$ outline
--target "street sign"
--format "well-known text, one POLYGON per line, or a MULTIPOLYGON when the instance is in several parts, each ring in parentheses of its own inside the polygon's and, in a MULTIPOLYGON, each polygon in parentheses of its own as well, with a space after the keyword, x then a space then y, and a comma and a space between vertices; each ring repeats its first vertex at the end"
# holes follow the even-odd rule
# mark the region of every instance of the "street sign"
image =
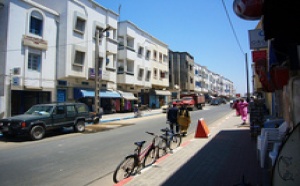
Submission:
MULTIPOLYGON (((93 68, 89 68, 89 79, 95 79, 95 69, 93 68)), ((102 76, 102 69, 99 69, 99 76, 98 76, 101 80, 102 76)))
POLYGON ((265 41, 264 35, 264 31, 261 29, 253 29, 255 30, 250 30, 248 31, 249 37, 250 49, 255 49, 266 48, 268 47, 268 43, 269 42, 265 41))

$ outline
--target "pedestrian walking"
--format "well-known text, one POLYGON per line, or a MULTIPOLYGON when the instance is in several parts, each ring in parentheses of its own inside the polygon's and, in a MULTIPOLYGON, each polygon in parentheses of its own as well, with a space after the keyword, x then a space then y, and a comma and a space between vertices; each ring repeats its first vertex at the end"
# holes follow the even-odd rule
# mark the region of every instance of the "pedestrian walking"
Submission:
POLYGON ((181 106, 178 113, 178 123, 180 126, 180 131, 183 136, 185 136, 187 133, 188 128, 191 122, 191 120, 189 112, 187 109, 188 108, 184 105, 181 105, 181 106))
POLYGON ((239 100, 237 99, 234 103, 232 107, 232 108, 236 110, 236 116, 240 116, 241 115, 240 112, 239 104, 239 100))
POLYGON ((134 107, 133 111, 134 109, 134 117, 140 117, 141 115, 141 113, 139 109, 138 104, 135 104, 134 107))
POLYGON ((178 119, 178 114, 179 110, 176 104, 177 103, 174 103, 171 108, 168 109, 167 116, 167 120, 169 123, 171 131, 174 133, 174 126, 176 130, 176 133, 179 133, 179 127, 177 119, 178 119))
POLYGON ((242 98, 241 97, 239 104, 240 111, 241 117, 241 118, 243 121, 242 125, 246 124, 246 122, 248 114, 248 105, 247 101, 242 98))

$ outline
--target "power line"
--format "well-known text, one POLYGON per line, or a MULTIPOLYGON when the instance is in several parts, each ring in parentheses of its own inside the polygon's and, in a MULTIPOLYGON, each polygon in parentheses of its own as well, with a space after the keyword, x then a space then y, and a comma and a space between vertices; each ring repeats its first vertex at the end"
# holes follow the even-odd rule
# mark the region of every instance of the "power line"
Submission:
POLYGON ((224 2, 224 0, 222 0, 222 2, 224 9, 226 13, 227 18, 229 22, 233 33, 235 37, 237 43, 240 49, 240 50, 244 56, 245 53, 242 48, 236 33, 231 20, 227 10, 226 6, 224 2))

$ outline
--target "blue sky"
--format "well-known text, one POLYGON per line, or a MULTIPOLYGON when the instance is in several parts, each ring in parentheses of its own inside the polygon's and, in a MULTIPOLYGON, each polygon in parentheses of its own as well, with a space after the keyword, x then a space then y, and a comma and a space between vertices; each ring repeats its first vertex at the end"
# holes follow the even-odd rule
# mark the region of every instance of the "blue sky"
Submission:
POLYGON ((138 0, 94 0, 104 7, 118 13, 118 8, 121 4, 120 21, 126 20, 130 21, 140 28, 158 39, 168 45, 170 49, 174 51, 187 52, 194 56, 195 63, 206 66, 210 70, 227 78, 233 82, 237 93, 245 94, 247 90, 246 83, 246 79, 245 52, 248 56, 250 93, 252 91, 251 68, 251 53, 249 45, 248 30, 254 29, 259 21, 248 21, 240 18, 232 11, 233 0, 224 0, 232 24, 241 47, 239 47, 232 30, 223 5, 222 0, 183 0, 174 0, 170 1, 164 0, 154 0, 150 1, 138 0))

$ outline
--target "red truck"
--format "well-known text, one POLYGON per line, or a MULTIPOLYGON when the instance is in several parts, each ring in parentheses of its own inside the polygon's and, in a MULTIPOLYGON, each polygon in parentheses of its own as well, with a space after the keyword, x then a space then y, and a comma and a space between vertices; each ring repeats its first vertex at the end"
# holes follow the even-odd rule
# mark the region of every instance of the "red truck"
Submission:
POLYGON ((195 94, 183 94, 179 97, 181 97, 181 104, 182 104, 186 105, 189 110, 202 109, 205 104, 205 96, 203 94, 199 94, 193 93, 195 94))

